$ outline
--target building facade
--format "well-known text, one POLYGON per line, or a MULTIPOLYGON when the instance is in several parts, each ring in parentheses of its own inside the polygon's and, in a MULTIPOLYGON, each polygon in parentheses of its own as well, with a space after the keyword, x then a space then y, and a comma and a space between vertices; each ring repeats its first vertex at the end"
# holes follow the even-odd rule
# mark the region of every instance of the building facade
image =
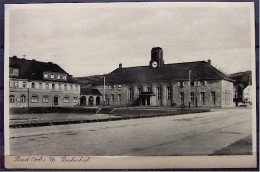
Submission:
POLYGON ((245 102, 252 103, 252 85, 248 85, 244 90, 243 93, 243 97, 245 102))
POLYGON ((118 68, 105 76, 104 80, 95 85, 95 88, 99 90, 106 105, 117 106, 129 106, 133 105, 140 106, 173 106, 180 107, 184 106, 199 107, 209 106, 212 107, 227 107, 234 106, 233 99, 234 93, 233 80, 229 79, 221 72, 212 66, 210 61, 203 61, 169 64, 164 64, 163 55, 163 51, 161 47, 156 47, 151 50, 151 58, 148 66, 143 66, 123 68, 121 63, 118 68))
POLYGON ((56 64, 49 62, 47 63, 34 60, 20 59, 15 56, 9 58, 9 107, 71 107, 79 104, 80 85, 76 83, 72 80, 72 77, 59 66, 56 64))

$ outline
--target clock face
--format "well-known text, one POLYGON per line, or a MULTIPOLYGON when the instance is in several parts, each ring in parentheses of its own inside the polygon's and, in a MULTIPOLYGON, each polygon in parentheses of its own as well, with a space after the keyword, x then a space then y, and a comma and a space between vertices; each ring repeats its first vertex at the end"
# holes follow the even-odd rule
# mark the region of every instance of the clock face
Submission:
POLYGON ((155 68, 159 65, 158 64, 155 60, 153 63, 152 61, 152 67, 155 68))

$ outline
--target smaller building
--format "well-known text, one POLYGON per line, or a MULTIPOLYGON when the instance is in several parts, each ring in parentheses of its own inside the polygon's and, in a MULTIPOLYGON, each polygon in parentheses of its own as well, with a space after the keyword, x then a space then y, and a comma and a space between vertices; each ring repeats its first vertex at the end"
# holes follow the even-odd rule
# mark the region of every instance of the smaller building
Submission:
POLYGON ((79 104, 80 85, 73 80, 71 76, 58 65, 51 62, 41 62, 34 60, 30 60, 19 58, 15 56, 9 58, 9 107, 69 107, 74 106, 79 104))
POLYGON ((80 94, 81 92, 80 99, 80 105, 83 106, 100 106, 102 103, 102 95, 99 91, 98 89, 88 88, 81 88, 80 94))

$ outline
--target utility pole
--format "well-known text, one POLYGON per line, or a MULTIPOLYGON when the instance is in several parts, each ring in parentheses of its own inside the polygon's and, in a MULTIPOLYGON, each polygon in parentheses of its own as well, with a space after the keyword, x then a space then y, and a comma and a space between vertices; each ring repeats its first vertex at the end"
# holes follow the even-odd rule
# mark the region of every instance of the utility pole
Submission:
POLYGON ((196 80, 196 85, 195 89, 196 87, 195 91, 195 95, 196 99, 195 98, 196 103, 195 101, 196 104, 195 105, 197 108, 197 78, 196 80))
POLYGON ((106 102, 105 99, 105 81, 106 79, 104 75, 103 85, 104 83, 103 92, 103 105, 104 107, 106 102))
POLYGON ((189 107, 190 109, 191 97, 190 93, 191 81, 191 74, 192 70, 189 70, 189 107))

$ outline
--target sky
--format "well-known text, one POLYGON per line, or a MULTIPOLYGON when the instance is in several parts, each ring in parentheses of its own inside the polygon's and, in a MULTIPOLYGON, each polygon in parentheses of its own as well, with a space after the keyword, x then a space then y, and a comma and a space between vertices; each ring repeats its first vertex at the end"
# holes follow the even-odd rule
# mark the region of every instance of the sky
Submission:
POLYGON ((38 61, 51 62, 58 64, 67 72, 76 77, 109 73, 118 68, 119 63, 123 63, 123 67, 140 66, 149 65, 151 49, 154 47, 162 47, 164 54, 164 60, 166 64, 206 60, 210 59, 216 68, 227 74, 249 70, 252 68, 251 50, 254 45, 251 45, 251 27, 254 26, 250 21, 250 10, 248 4, 214 3, 100 3, 98 4, 93 3, 89 4, 73 4, 17 5, 8 7, 9 18, 7 26, 8 32, 8 56, 15 56, 22 58, 24 54, 26 59, 34 59, 38 61))

